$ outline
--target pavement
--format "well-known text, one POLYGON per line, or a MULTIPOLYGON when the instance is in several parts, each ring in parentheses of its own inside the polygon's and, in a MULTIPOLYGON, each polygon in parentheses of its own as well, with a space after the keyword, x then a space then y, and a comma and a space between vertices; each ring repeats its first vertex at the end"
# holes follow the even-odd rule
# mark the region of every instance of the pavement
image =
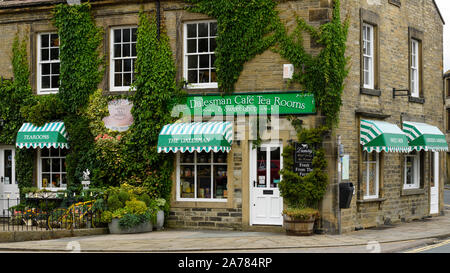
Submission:
MULTIPOLYGON (((266 232, 193 230, 181 230, 169 229, 147 233, 118 235, 112 234, 34 241, 7 243, 0 243, 0 252, 104 252, 108 253, 121 252, 226 252, 232 251, 239 252, 258 252, 262 251, 269 252, 289 252, 295 250, 307 251, 322 248, 335 248, 340 249, 358 246, 368 249, 375 249, 383 244, 417 242, 421 244, 427 244, 450 237, 450 208, 446 208, 445 215, 370 229, 360 230, 338 235, 288 236, 284 233, 266 232)), ((409 244, 402 247, 406 248, 414 246, 409 244)), ((400 249, 395 250, 391 249, 391 252, 396 252, 400 249)))

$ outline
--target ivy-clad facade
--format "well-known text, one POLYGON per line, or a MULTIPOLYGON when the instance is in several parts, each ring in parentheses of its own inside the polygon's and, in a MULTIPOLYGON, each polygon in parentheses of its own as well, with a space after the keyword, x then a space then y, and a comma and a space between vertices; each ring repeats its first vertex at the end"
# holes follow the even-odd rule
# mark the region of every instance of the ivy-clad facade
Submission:
MULTIPOLYGON (((296 0, 288 1, 262 0, 240 5, 217 0, 162 1, 91 1, 89 11, 92 16, 79 19, 87 24, 92 20, 99 31, 86 31, 90 46, 99 50, 89 55, 69 34, 58 32, 65 27, 62 8, 55 10, 63 1, 0 1, 0 74, 5 81, 15 76, 10 58, 14 41, 23 40, 30 73, 28 79, 32 94, 55 108, 49 109, 24 106, 26 110, 46 109, 46 119, 39 125, 25 119, 9 142, 0 137, 0 173, 3 182, 0 194, 19 194, 20 183, 53 191, 63 190, 78 182, 80 173, 91 166, 89 156, 109 156, 112 165, 101 165, 115 170, 123 168, 128 178, 97 171, 91 180, 141 183, 170 200, 170 213, 166 219, 168 227, 250 230, 281 230, 287 198, 283 200, 283 178, 302 177, 318 188, 307 193, 311 196, 323 196, 317 204, 321 219, 316 222, 316 230, 328 233, 344 232, 443 215, 443 184, 447 178, 446 165, 445 112, 443 84, 443 20, 434 0, 396 1, 323 0, 311 1, 296 0), (109 97, 102 107, 116 118, 112 131, 126 131, 130 125, 133 136, 125 136, 131 148, 128 159, 139 161, 130 169, 119 155, 119 146, 110 145, 107 153, 87 147, 82 139, 105 139, 91 122, 104 115, 86 104, 101 101, 102 97, 109 97), (322 131, 320 148, 310 147, 298 139, 299 128, 322 131), (75 60, 80 55, 84 56, 81 63, 87 71, 98 68, 99 72, 73 72, 63 65, 67 59, 75 60), (171 112, 165 102, 178 95, 177 83, 188 98, 171 112), (161 55, 153 58, 145 43, 158 43, 166 37, 170 50, 164 52, 164 43, 158 44, 161 55), (146 164, 160 165, 162 171, 152 180, 135 173, 155 174, 146 164), (142 12, 151 15, 155 29, 140 23, 142 12), (71 55, 63 51, 64 41, 73 41, 72 48, 81 48, 71 55), (29 181, 20 181, 15 175, 25 168, 31 173, 29 181), (158 185, 158 177, 164 176, 164 169, 171 180, 169 187, 158 185), (32 158, 32 165, 15 164, 27 156, 32 158), (157 39, 144 36, 144 30, 157 32, 157 39), (64 80, 71 77, 79 79, 71 86, 65 85, 64 80), (82 88, 80 100, 68 91, 82 88), (351 186, 350 195, 340 189, 344 184, 351 186), (77 128, 89 128, 89 134, 77 132, 77 128), (59 111, 58 99, 63 99, 64 110, 59 111), (64 111, 64 119, 50 119, 64 111), (351 197, 350 204, 342 205, 344 197, 351 197), (315 165, 323 166, 325 172, 317 172, 315 165), (79 112, 86 116, 86 120, 79 120, 79 112), (91 75, 83 81, 83 73, 91 75), (287 165, 294 174, 285 171, 287 165), (61 94, 57 99, 50 95, 61 94)), ((0 135, 8 130, 6 114, 0 121, 0 135)), ((123 137, 115 133, 116 142, 123 137)))

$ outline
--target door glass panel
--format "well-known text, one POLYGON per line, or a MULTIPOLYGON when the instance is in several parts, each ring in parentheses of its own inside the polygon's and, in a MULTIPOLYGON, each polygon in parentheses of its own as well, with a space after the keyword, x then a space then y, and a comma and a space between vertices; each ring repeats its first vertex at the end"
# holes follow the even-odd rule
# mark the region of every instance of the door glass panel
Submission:
POLYGON ((201 166, 197 166, 197 198, 211 198, 211 165, 199 165, 201 166))
POLYGON ((4 150, 4 184, 11 184, 13 183, 12 178, 12 150, 4 150))
POLYGON ((267 148, 265 147, 258 147, 257 150, 257 172, 256 183, 257 187, 266 187, 267 175, 266 167, 267 165, 267 148))
POLYGON ((270 155, 271 161, 270 176, 271 182, 270 187, 273 188, 277 188, 280 181, 280 173, 279 173, 281 165, 280 154, 280 147, 272 147, 271 150, 271 157, 270 155))

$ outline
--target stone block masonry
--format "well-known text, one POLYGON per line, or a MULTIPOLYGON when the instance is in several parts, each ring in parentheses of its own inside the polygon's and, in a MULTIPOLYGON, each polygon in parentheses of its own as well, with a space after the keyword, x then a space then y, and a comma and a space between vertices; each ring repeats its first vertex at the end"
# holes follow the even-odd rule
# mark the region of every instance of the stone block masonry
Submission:
POLYGON ((215 229, 242 230, 242 209, 238 208, 226 208, 222 209, 208 208, 172 208, 167 219, 167 226, 173 228, 203 229, 215 229))

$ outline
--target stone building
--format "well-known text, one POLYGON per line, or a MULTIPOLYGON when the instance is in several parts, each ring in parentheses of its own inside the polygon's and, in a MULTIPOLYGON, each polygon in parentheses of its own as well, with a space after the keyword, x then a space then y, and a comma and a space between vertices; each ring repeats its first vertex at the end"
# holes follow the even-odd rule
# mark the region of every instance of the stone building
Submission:
MULTIPOLYGON (((325 197, 320 206, 322 216, 320 226, 325 233, 344 232, 443 214, 443 183, 447 176, 445 172, 446 158, 443 153, 433 152, 447 149, 447 142, 443 147, 424 144, 413 146, 416 150, 408 154, 408 143, 397 143, 407 139, 403 129, 409 125, 418 130, 421 135, 442 131, 445 119, 440 108, 442 104, 443 30, 444 22, 433 0, 363 0, 341 0, 342 19, 348 16, 350 21, 346 54, 350 59, 350 71, 346 80, 339 125, 324 143, 327 151, 329 184, 325 197), (338 181, 353 183, 355 188, 350 208, 339 208, 338 181), (392 135, 398 137, 392 146, 387 143, 375 144, 373 139, 361 132, 361 127, 377 134, 381 137, 392 135), (343 158, 338 157, 337 148, 338 139, 343 146, 343 158)), ((161 147, 161 151, 177 152, 176 171, 173 176, 172 202, 168 225, 172 227, 224 229, 263 229, 269 227, 281 229, 283 202, 276 184, 281 180, 278 171, 282 166, 282 149, 290 141, 295 140, 296 132, 285 116, 279 118, 278 131, 270 129, 262 135, 261 146, 253 147, 254 136, 247 125, 251 117, 243 116, 221 124, 214 134, 223 137, 220 145, 207 145, 193 153, 186 153, 189 147, 161 147), (233 141, 226 137, 231 126, 233 141)), ((91 2, 96 23, 104 29, 103 53, 107 58, 107 67, 101 87, 106 95, 121 94, 128 89, 133 77, 131 65, 136 55, 133 51, 139 11, 142 5, 147 12, 159 10, 169 37, 177 69, 177 81, 185 79, 189 82, 187 92, 202 103, 219 94, 213 63, 217 23, 214 18, 186 11, 183 1, 100 1, 91 2), (116 54, 115 48, 129 51, 125 54, 116 54)), ((58 77, 57 32, 51 21, 51 11, 54 5, 66 1, 52 0, 29 0, 25 1, 0 1, 0 55, 9 57, 16 32, 29 37, 28 49, 32 88, 37 95, 58 92, 58 77)), ((245 64, 234 93, 229 99, 234 101, 267 100, 278 96, 292 106, 296 95, 304 94, 301 86, 288 84, 285 68, 289 70, 289 62, 268 49, 245 64)), ((332 13, 332 0, 301 1, 278 1, 279 15, 287 27, 292 28, 298 15, 316 27, 330 20, 332 13)), ((53 155, 39 148, 36 157, 35 184, 40 188, 45 188, 41 161, 44 157, 64 160, 64 153, 60 150, 53 155)), ((301 118, 305 127, 316 127, 321 121, 314 110, 291 112, 301 118)), ((1 58, 0 63, 0 75, 6 78, 13 77, 9 58, 1 58)), ((305 45, 308 52, 317 52, 321 49, 305 35, 305 45)), ((14 151, 14 147, 2 147, 2 151, 14 151)), ((305 95, 302 102, 313 108, 305 95)), ((205 119, 199 129, 207 130, 205 119)), ((168 132, 177 128, 167 127, 168 132)), ((64 188, 64 182, 56 185, 64 188)))

